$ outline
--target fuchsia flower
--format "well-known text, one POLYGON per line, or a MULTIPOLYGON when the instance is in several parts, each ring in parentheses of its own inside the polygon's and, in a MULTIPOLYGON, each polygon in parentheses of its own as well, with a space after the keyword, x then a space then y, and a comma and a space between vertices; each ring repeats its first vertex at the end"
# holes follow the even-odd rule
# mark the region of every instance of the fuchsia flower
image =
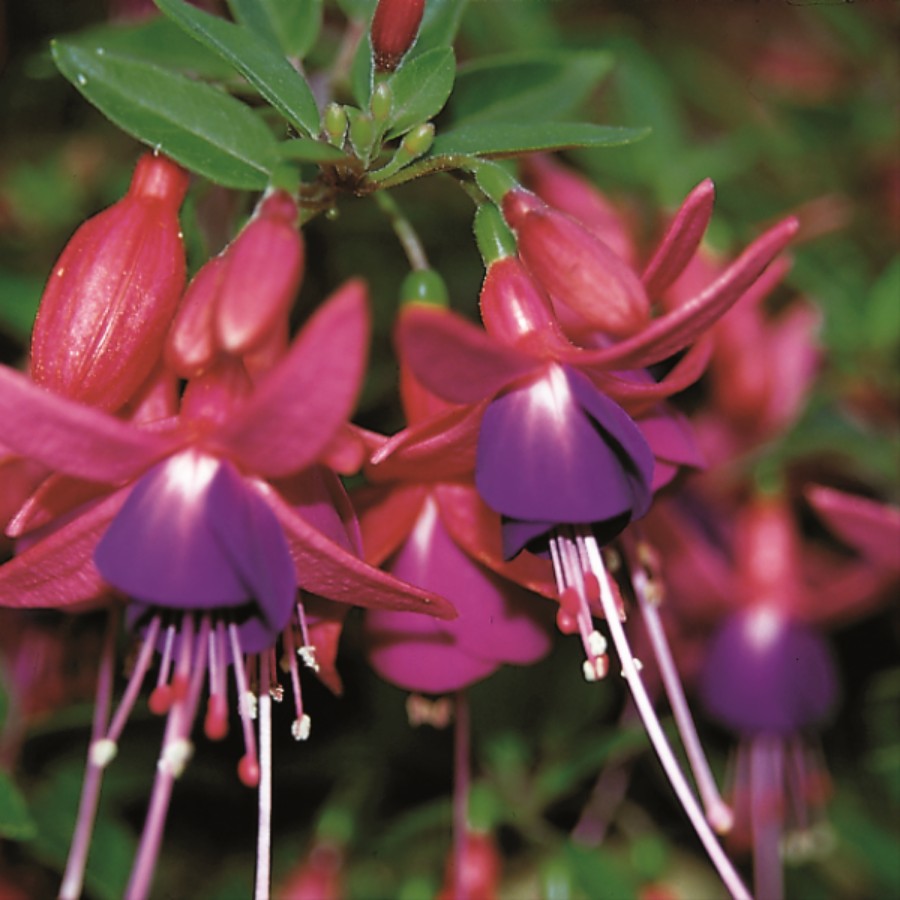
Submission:
MULTIPOLYGON (((70 607, 108 597, 112 588, 131 597, 128 619, 143 641, 128 689, 112 721, 98 711, 91 748, 86 795, 99 792, 100 772, 115 754, 117 741, 156 649, 162 658, 151 706, 167 714, 166 733, 144 834, 129 889, 131 897, 145 896, 149 886, 171 788, 190 755, 190 733, 205 679, 211 686, 205 727, 209 737, 221 737, 227 727, 226 682, 229 665, 237 685, 247 751, 238 769, 245 784, 267 781, 268 745, 257 755, 245 669, 248 659, 259 675, 261 739, 268 742, 269 691, 276 679, 275 644, 280 635, 287 651, 296 703, 295 738, 304 739, 310 727, 300 699, 295 642, 299 636, 301 658, 317 666, 298 589, 339 603, 432 611, 437 615, 453 615, 443 599, 406 586, 364 564, 355 553, 358 544, 349 512, 331 499, 338 486, 317 463, 349 416, 363 372, 368 320, 364 285, 354 280, 317 311, 279 364, 251 386, 238 357, 223 356, 212 369, 187 384, 179 416, 141 427, 48 392, 12 370, 0 369, 0 411, 4 445, 57 471, 33 510, 17 523, 22 530, 69 504, 65 515, 26 535, 20 554, 0 569, 0 596, 6 605, 70 607)), ((62 896, 78 895, 90 824, 77 833, 62 896)), ((267 881, 267 833, 261 837, 260 866, 267 881)), ((101 690, 109 692, 110 665, 101 690)))
MULTIPOLYGON (((485 331, 439 308, 410 307, 401 312, 398 333, 399 354, 425 388, 459 408, 411 426, 373 454, 372 469, 446 463, 457 475, 475 450, 475 481, 483 500, 501 516, 505 556, 514 556, 525 549, 551 556, 561 606, 556 620, 563 631, 580 633, 586 656, 584 671, 588 680, 603 678, 608 668, 605 638, 593 626, 593 615, 605 616, 623 665, 623 672, 666 771, 717 867, 736 897, 747 893, 712 835, 659 727, 620 622, 625 610, 616 582, 610 578, 601 548, 649 509, 654 490, 670 479, 679 465, 699 462, 685 422, 662 402, 698 378, 707 360, 708 344, 698 339, 758 279, 796 231, 796 221, 786 220, 761 237, 703 292, 652 320, 649 297, 661 292, 678 277, 696 251, 712 210, 712 185, 706 181, 689 195, 640 279, 589 230, 517 187, 503 194, 504 214, 517 233, 519 255, 490 207, 482 207, 476 229, 488 267, 480 300, 485 331), (697 340, 659 382, 651 376, 647 367, 668 360, 697 340), (557 316, 563 308, 567 312, 566 334, 557 316), (568 337, 577 334, 588 346, 574 345, 568 337), (654 455, 668 464, 655 473, 654 455)), ((644 616, 653 616, 651 573, 639 558, 619 568, 624 588, 639 599, 644 616)))
MULTIPOLYGON (((368 560, 406 582, 439 593, 453 603, 459 615, 455 620, 443 622, 415 614, 382 610, 367 612, 365 630, 370 665, 385 679, 406 689, 434 694, 456 692, 492 674, 502 663, 529 664, 544 656, 551 644, 537 599, 518 585, 524 583, 547 592, 553 590, 546 567, 536 560, 499 561, 499 517, 483 504, 473 484, 462 481, 427 480, 423 472, 415 470, 404 479, 402 466, 391 469, 391 479, 354 495, 368 560)), ((401 371, 402 396, 408 420, 413 423, 447 410, 448 406, 422 389, 409 372, 401 371)), ((378 480, 384 476, 375 468, 372 473, 378 480)))
POLYGON ((811 835, 823 825, 828 779, 813 735, 829 719, 838 702, 838 676, 822 629, 866 612, 882 599, 892 573, 865 562, 831 558, 804 540, 794 522, 786 497, 761 495, 739 510, 735 527, 726 531, 716 518, 695 526, 697 515, 680 515, 676 523, 667 507, 654 512, 648 526, 662 552, 670 598, 677 613, 696 628, 703 623, 716 623, 699 676, 700 697, 710 714, 739 736, 731 787, 735 823, 730 838, 736 847, 753 850, 757 895, 776 899, 783 894, 780 848, 788 839, 811 835))

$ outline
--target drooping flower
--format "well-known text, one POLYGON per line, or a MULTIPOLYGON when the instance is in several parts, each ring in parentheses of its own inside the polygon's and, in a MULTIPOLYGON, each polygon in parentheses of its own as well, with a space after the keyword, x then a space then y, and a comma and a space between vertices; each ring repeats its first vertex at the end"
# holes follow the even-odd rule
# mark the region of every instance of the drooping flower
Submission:
MULTIPOLYGON (((268 803, 268 744, 257 753, 246 668, 251 661, 259 676, 260 739, 268 742, 270 693, 276 683, 275 643, 282 636, 297 701, 294 737, 304 739, 310 726, 300 701, 296 648, 307 664, 316 665, 300 590, 337 602, 451 613, 446 601, 402 584, 362 563, 345 524, 342 542, 321 529, 330 495, 315 467, 350 413, 362 374, 367 322, 365 286, 351 281, 315 314, 279 364, 252 386, 234 357, 188 384, 179 416, 142 427, 49 393, 12 370, 0 369, 3 444, 57 472, 16 526, 24 532, 43 523, 49 511, 67 510, 44 525, 45 532, 27 532, 21 553, 0 569, 0 595, 5 606, 73 606, 108 597, 112 587, 132 598, 127 617, 143 643, 128 688, 111 721, 99 698, 80 822, 61 895, 77 897, 102 770, 115 754, 117 741, 157 649, 162 657, 151 706, 168 717, 151 805, 128 891, 137 898, 148 891, 172 786, 190 756, 190 733, 205 680, 211 684, 205 731, 215 739, 227 729, 227 675, 230 668, 237 685, 246 749, 238 770, 245 784, 262 783, 261 804, 268 803)), ((268 832, 261 824, 258 879, 267 880, 268 832)), ((109 691, 109 673, 101 679, 101 693, 109 691)))
MULTIPOLYGON (((788 242, 797 224, 788 219, 757 240, 719 279, 697 297, 651 321, 644 284, 658 291, 679 275, 696 249, 711 211, 712 186, 705 182, 689 196, 640 281, 618 258, 578 224, 517 189, 504 194, 504 212, 517 232, 520 263, 490 207, 482 207, 476 229, 488 267, 480 301, 485 331, 440 309, 410 307, 402 312, 397 336, 401 357, 429 391, 461 407, 444 416, 445 434, 435 420, 412 426, 375 453, 372 467, 418 464, 443 456, 467 458, 472 443, 476 443, 475 481, 484 500, 503 517, 504 545, 509 556, 528 548, 551 556, 561 605, 556 619, 562 631, 580 634, 585 651, 584 672, 589 681, 604 677, 608 668, 606 639, 593 625, 594 614, 607 619, 627 681, 662 762, 709 853, 735 896, 747 894, 707 825, 660 728, 620 621, 625 607, 602 548, 648 510, 654 487, 654 452, 673 464, 697 461, 688 430, 660 401, 696 380, 706 362, 706 348, 700 340, 657 382, 647 368, 670 358, 701 336, 756 280, 788 242), (555 314, 563 306, 578 317, 580 330, 592 329, 586 348, 570 342, 555 314), (567 234, 576 246, 578 260, 562 248, 567 234), (651 421, 642 431, 642 416, 651 421)), ((643 614, 652 616, 651 577, 639 558, 619 569, 627 592, 639 598, 643 614)))

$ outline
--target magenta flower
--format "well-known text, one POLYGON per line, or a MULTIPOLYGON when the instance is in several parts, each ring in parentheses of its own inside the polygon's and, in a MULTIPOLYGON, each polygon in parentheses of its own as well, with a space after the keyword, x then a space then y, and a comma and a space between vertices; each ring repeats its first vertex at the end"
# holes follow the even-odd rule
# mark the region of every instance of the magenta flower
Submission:
POLYGON ((735 822, 730 837, 735 846, 753 851, 757 895, 775 898, 783 896, 780 845, 810 836, 823 825, 828 781, 814 733, 829 719, 838 702, 838 677, 823 628, 864 613, 883 600, 890 575, 868 563, 826 556, 803 540, 784 496, 760 496, 740 511, 733 531, 714 518, 693 526, 699 516, 682 513, 676 520, 669 507, 653 511, 647 527, 661 549, 673 608, 694 627, 716 623, 699 676, 700 697, 710 714, 739 736, 730 794, 735 822))
MULTIPOLYGON (((238 359, 227 360, 187 386, 180 416, 143 427, 49 393, 14 371, 0 368, 0 418, 4 422, 3 443, 22 456, 36 459, 57 473, 19 529, 31 527, 51 510, 67 512, 25 536, 20 554, 0 569, 0 598, 9 607, 76 606, 109 596, 112 588, 132 598, 127 617, 143 641, 129 686, 112 720, 105 710, 110 685, 112 644, 104 660, 82 812, 62 890, 63 897, 78 896, 102 770, 116 753, 116 743, 157 649, 162 659, 150 707, 167 714, 166 733, 145 829, 132 874, 129 896, 147 895, 172 786, 190 756, 190 734, 205 681, 211 686, 205 726, 209 737, 222 737, 227 726, 227 678, 229 667, 237 685, 246 750, 239 766, 240 779, 250 786, 263 782, 261 809, 268 808, 269 693, 275 684, 274 647, 279 635, 285 644, 295 696, 294 737, 304 739, 310 727, 300 699, 297 655, 315 669, 317 662, 299 589, 338 603, 427 611, 448 617, 453 610, 443 599, 403 585, 359 560, 354 530, 330 525, 340 520, 318 463, 349 416, 361 378, 368 323, 364 285, 351 281, 315 314, 282 361, 251 387, 238 359), (262 752, 258 753, 251 717, 255 703, 244 671, 250 661, 258 672, 262 752)), ((268 821, 262 815, 258 878, 268 880, 268 821)))

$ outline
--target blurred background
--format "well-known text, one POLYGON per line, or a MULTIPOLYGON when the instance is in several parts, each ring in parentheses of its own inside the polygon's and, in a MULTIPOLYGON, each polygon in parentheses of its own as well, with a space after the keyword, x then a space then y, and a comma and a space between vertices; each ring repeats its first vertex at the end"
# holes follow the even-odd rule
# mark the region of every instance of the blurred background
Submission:
MULTIPOLYGON (((490 54, 562 48, 610 54, 609 73, 579 100, 583 120, 653 128, 646 140, 621 148, 569 153, 564 159, 602 190, 628 226, 637 259, 646 259, 668 216, 694 184, 709 176, 717 183, 717 205, 707 249, 710 260, 734 255, 767 225, 790 213, 802 224, 785 282, 764 301, 768 324, 799 304, 814 311, 802 348, 816 359, 810 377, 771 389, 793 394, 788 411, 769 428, 741 432, 714 470, 688 479, 689 495, 728 496, 735 509, 760 486, 777 485, 814 560, 866 561, 865 549, 841 540, 807 502, 810 485, 825 485, 882 502, 898 503, 898 430, 900 426, 900 59, 897 48, 900 6, 893 2, 609 2, 605 0, 472 0, 456 48, 461 64, 490 54)), ((581 680, 579 649, 560 635, 548 659, 527 669, 507 668, 472 689, 474 815, 491 835, 503 866, 501 898, 713 898, 723 895, 640 732, 620 721, 625 700, 617 678, 592 686, 581 680), (602 843, 577 832, 601 769, 615 784, 602 843)), ((306 679, 313 738, 298 747, 276 715, 275 878, 283 886, 307 870, 343 886, 335 896, 424 900, 439 892, 449 847, 452 730, 408 725, 404 693, 376 679, 361 653, 358 623, 351 615, 341 649, 342 698, 306 679)), ((47 0, 38 4, 0 3, 0 356, 6 365, 23 366, 33 314, 52 263, 78 222, 121 196, 140 147, 91 108, 53 68, 49 39, 143 14, 140 3, 47 0)), ((53 897, 68 847, 87 746, 102 615, 0 614, 0 898, 53 897)), ((840 707, 820 737, 831 782, 826 828, 786 865, 787 895, 804 899, 900 897, 900 679, 896 582, 887 578, 827 627, 843 685, 840 707)), ((155 896, 227 900, 251 893, 256 797, 235 779, 236 742, 201 743, 174 796, 155 896)), ((315 220, 307 230, 309 270, 299 301, 300 319, 349 273, 368 278, 377 312, 370 374, 357 419, 363 425, 389 433, 402 425, 389 337, 406 260, 373 204, 348 198, 335 221, 315 220)), ((120 897, 139 832, 162 729, 146 711, 135 714, 108 775, 89 868, 88 893, 96 898, 120 897)), ((396 192, 461 312, 474 313, 483 271, 470 234, 471 203, 448 179, 434 178, 396 192)), ((192 190, 184 218, 192 270, 224 243, 249 207, 247 199, 201 185, 192 190)), ((714 371, 682 400, 683 409, 702 422, 728 406, 714 371)), ((734 738, 700 713, 699 726, 718 774, 725 773, 734 738)), ((307 64, 328 63, 345 18, 326 3, 326 30, 307 64)), ((701 649, 709 621, 683 624, 701 649)), ((762 371, 772 364, 765 339, 755 349, 762 371)))

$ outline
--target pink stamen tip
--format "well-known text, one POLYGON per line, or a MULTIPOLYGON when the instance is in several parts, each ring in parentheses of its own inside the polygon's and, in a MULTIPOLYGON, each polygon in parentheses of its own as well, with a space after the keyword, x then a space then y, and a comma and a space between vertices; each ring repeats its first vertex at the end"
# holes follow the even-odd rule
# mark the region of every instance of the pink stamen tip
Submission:
POLYGON ((217 695, 209 698, 204 724, 204 734, 211 740, 217 741, 223 739, 228 734, 228 713, 225 698, 217 695))
POLYGON ((590 603, 595 603, 599 602, 600 596, 600 588, 599 581, 593 572, 585 572, 583 576, 584 586, 587 601, 590 603))
POLYGON ((171 707, 174 699, 172 690, 169 685, 158 685, 151 693, 148 701, 148 705, 151 711, 157 715, 165 715, 171 707))
POLYGON ((184 674, 175 674, 172 679, 171 686, 172 702, 177 702, 182 700, 187 696, 189 689, 189 680, 184 674))
POLYGON ((562 634, 571 635, 577 633, 579 629, 577 617, 572 615, 561 607, 557 612, 556 619, 556 623, 559 630, 562 634))
POLYGON ((258 787, 261 775, 259 762, 255 755, 247 754, 241 758, 238 767, 238 774, 241 782, 246 786, 252 788, 258 787))
POLYGON ((568 586, 560 594, 559 600, 561 611, 563 611, 569 616, 574 618, 577 617, 580 611, 580 598, 577 589, 572 586, 568 586))

